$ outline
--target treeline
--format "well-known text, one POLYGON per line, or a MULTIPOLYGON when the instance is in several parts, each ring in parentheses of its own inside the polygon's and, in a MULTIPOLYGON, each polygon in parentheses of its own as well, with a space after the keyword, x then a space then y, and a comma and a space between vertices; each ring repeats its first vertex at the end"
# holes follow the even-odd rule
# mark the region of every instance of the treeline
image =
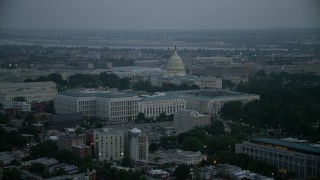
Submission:
POLYGON ((5 151, 10 151, 13 149, 24 149, 27 143, 26 137, 25 139, 18 131, 11 131, 7 132, 6 130, 1 127, 0 128, 0 152, 5 151))
POLYGON ((78 88, 116 88, 120 90, 132 89, 139 91, 155 92, 170 91, 182 90, 195 89, 199 89, 198 85, 189 85, 184 83, 177 85, 170 83, 164 83, 160 86, 156 86, 152 85, 149 81, 139 81, 131 84, 131 78, 126 77, 120 78, 113 73, 109 74, 105 72, 98 75, 82 74, 77 74, 70 76, 68 80, 63 80, 61 75, 54 73, 47 76, 42 76, 34 80, 26 79, 25 82, 33 82, 52 81, 56 83, 60 92, 67 89, 78 88))
POLYGON ((236 89, 238 91, 260 95, 260 100, 247 103, 245 105, 240 102, 233 102, 225 104, 221 111, 223 118, 240 122, 242 122, 261 128, 271 127, 269 128, 283 129, 288 135, 298 137, 306 137, 316 141, 320 141, 320 130, 318 125, 320 114, 320 76, 312 74, 303 74, 275 73, 267 74, 263 71, 261 71, 250 77, 248 82, 239 84, 236 89))
POLYGON ((189 131, 180 134, 176 137, 174 136, 161 138, 160 142, 160 146, 165 149, 174 148, 178 148, 183 150, 192 151, 200 151, 210 156, 220 151, 228 150, 228 149, 232 150, 237 140, 235 137, 225 135, 223 122, 219 121, 213 121, 211 125, 206 127, 196 127, 189 131))
POLYGON ((196 84, 190 85, 183 83, 179 85, 164 82, 161 86, 155 86, 150 83, 152 82, 146 81, 138 81, 132 85, 132 89, 138 91, 155 92, 172 91, 184 90, 199 89, 199 86, 195 85, 196 84))

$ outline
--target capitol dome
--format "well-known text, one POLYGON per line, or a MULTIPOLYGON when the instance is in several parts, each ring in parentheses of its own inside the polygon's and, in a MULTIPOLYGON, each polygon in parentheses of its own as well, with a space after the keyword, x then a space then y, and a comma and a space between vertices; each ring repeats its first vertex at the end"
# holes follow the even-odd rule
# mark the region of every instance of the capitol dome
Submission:
POLYGON ((177 54, 177 50, 175 46, 174 53, 169 60, 167 67, 167 71, 168 75, 173 76, 185 76, 185 71, 183 63, 181 57, 177 54))

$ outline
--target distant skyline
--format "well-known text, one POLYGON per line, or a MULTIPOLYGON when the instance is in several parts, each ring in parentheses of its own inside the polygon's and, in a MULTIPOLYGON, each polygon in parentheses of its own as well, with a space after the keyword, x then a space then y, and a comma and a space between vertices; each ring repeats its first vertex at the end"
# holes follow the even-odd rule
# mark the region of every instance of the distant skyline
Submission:
POLYGON ((0 29, 82 29, 131 30, 181 30, 185 29, 189 30, 208 29, 262 29, 285 28, 320 28, 320 0, 0 0, 0 29))

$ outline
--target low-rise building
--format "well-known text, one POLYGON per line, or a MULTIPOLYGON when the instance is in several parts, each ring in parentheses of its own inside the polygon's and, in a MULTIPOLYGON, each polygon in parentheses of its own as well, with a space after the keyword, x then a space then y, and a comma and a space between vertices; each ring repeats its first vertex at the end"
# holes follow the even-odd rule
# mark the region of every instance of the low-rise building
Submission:
POLYGON ((179 110, 175 113, 174 114, 174 127, 177 133, 182 133, 190 130, 197 126, 199 127, 203 127, 209 125, 210 125, 210 115, 206 114, 201 114, 198 112, 193 110, 183 109, 177 109, 179 110))
POLYGON ((15 158, 14 159, 14 154, 8 151, 4 151, 6 152, 0 152, 0 162, 1 162, 6 165, 6 164, 10 164, 15 158))
POLYGON ((175 150, 159 151, 155 153, 151 154, 150 153, 150 158, 149 158, 151 163, 161 164, 172 163, 180 164, 195 165, 202 163, 200 162, 207 159, 207 156, 203 154, 199 151, 197 152, 189 151, 185 151, 177 149, 175 150))
POLYGON ((170 174, 169 173, 169 172, 159 169, 149 169, 151 170, 147 170, 146 169, 145 174, 147 177, 147 179, 160 179, 164 180, 168 179, 170 174))
POLYGON ((11 109, 17 109, 22 112, 30 112, 31 110, 31 104, 25 101, 8 101, 4 102, 0 102, 0 109, 6 109, 4 110, 11 109))
POLYGON ((82 145, 86 143, 85 136, 85 134, 82 134, 78 135, 62 135, 58 137, 58 149, 61 150, 67 150, 71 152, 72 152, 74 144, 75 145, 82 145))
POLYGON ((22 162, 22 164, 20 165, 25 166, 30 166, 34 163, 38 163, 42 164, 47 167, 50 167, 59 163, 59 161, 55 159, 46 157, 41 157, 43 158, 39 158, 35 160, 33 160, 22 162))
POLYGON ((84 145, 86 144, 83 144, 79 145, 73 145, 72 148, 72 152, 76 155, 81 159, 83 159, 87 157, 91 157, 92 155, 92 147, 90 146, 84 145))

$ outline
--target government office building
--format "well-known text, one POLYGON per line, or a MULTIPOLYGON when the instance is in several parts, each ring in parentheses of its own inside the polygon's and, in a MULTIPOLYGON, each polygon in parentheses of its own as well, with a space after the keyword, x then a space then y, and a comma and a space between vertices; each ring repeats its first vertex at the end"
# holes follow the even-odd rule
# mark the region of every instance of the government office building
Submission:
POLYGON ((158 116, 163 112, 167 115, 173 114, 179 109, 184 109, 186 106, 186 101, 183 99, 179 97, 165 94, 166 93, 160 93, 150 96, 142 96, 139 102, 139 112, 143 112, 147 118, 153 117, 154 118, 158 116))
POLYGON ((134 120, 138 114, 139 109, 138 104, 140 98, 136 95, 125 92, 98 91, 95 90, 70 90, 62 93, 56 96, 54 100, 54 106, 57 113, 60 114, 71 113, 76 112, 80 113, 83 117, 98 117, 103 120, 110 122, 117 123, 123 123, 134 120))
POLYGON ((15 83, 0 83, 0 102, 4 102, 13 101, 18 97, 22 97, 25 98, 25 101, 30 102, 42 102, 49 101, 53 100, 56 95, 58 94, 56 86, 57 85, 53 82, 50 81, 46 82, 37 82, 15 83))
POLYGON ((267 163, 276 167, 280 172, 293 174, 297 179, 320 179, 320 146, 313 146, 296 142, 291 142, 286 139, 259 138, 258 138, 249 141, 245 141, 241 144, 235 144, 235 153, 240 153, 248 155, 259 161, 263 161, 267 163))
POLYGON ((246 103, 255 100, 259 100, 260 96, 259 95, 243 93, 241 92, 232 91, 224 89, 197 89, 195 90, 190 90, 174 91, 166 92, 166 94, 171 95, 182 98, 186 101, 186 108, 184 109, 188 109, 198 111, 201 113, 206 113, 210 115, 216 115, 220 110, 223 106, 226 103, 234 101, 241 101, 242 103, 246 103))
POLYGON ((132 121, 135 119, 139 112, 144 113, 146 117, 158 117, 161 113, 170 114, 174 114, 179 109, 188 109, 200 112, 200 114, 216 115, 224 104, 233 101, 239 101, 246 103, 250 101, 259 99, 259 95, 250 94, 226 90, 224 89, 203 89, 179 91, 172 91, 161 93, 157 93, 151 96, 138 96, 137 94, 121 91, 108 91, 92 90, 88 89, 84 90, 67 90, 54 98, 54 105, 55 109, 58 114, 73 113, 77 112, 86 117, 97 117, 103 120, 113 123, 124 123, 132 121))

